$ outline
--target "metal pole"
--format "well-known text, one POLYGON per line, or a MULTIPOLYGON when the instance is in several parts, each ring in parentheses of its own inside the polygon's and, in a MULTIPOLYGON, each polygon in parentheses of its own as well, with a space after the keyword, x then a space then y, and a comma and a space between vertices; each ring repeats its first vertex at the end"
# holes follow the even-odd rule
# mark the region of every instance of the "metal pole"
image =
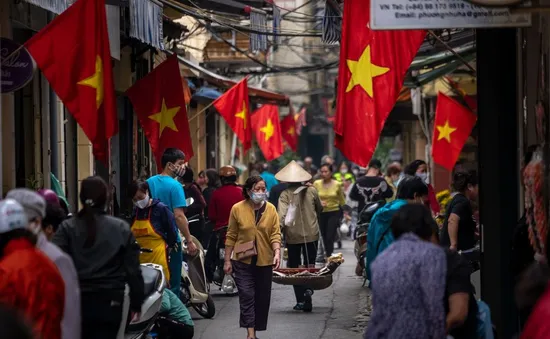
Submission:
POLYGON ((231 150, 230 157, 231 155, 230 162, 232 166, 233 166, 235 162, 235 154, 237 146, 237 136, 234 132, 233 136, 231 148, 231 150))
MULTIPOLYGON (((58 101, 57 96, 54 90, 49 85, 49 96, 50 130, 50 169, 53 174, 58 178, 60 178, 59 163, 59 151, 58 147, 59 141, 59 128, 58 124, 59 120, 59 114, 58 101)), ((48 11, 48 22, 50 22, 54 19, 55 15, 48 11)), ((44 180, 49 180, 49 173, 44 173, 44 180)))

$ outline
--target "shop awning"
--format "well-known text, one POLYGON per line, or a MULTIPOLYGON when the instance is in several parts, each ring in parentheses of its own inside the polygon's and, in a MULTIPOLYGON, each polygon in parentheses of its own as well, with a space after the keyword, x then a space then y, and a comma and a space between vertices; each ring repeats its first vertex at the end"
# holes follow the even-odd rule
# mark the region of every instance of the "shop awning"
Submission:
MULTIPOLYGON (((229 88, 235 85, 237 82, 235 81, 217 74, 179 55, 178 56, 179 61, 184 65, 198 72, 210 83, 222 88, 229 88)), ((289 100, 288 96, 274 92, 249 86, 249 96, 255 101, 267 103, 272 103, 283 106, 284 105, 289 105, 289 100)))
POLYGON ((222 95, 223 94, 215 89, 206 87, 200 87, 192 96, 192 100, 196 101, 197 102, 210 102, 216 99, 222 95))

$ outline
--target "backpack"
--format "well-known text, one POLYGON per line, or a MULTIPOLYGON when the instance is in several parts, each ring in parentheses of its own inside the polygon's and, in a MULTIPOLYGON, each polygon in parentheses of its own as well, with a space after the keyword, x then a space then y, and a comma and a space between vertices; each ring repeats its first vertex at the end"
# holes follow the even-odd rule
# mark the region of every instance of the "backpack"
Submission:
POLYGON ((293 196, 291 203, 289 204, 287 212, 285 217, 284 224, 285 226, 290 227, 294 226, 296 215, 297 207, 299 203, 300 196, 299 193, 303 191, 303 190, 307 188, 307 186, 300 186, 300 187, 296 189, 293 193, 292 192, 293 196))

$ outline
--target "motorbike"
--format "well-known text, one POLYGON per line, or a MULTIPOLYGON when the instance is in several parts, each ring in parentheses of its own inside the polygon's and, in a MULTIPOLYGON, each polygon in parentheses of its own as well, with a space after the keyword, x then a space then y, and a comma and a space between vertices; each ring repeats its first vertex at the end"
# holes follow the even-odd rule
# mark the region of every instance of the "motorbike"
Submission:
POLYGON ((216 247, 215 251, 216 255, 212 257, 214 261, 210 266, 211 274, 213 283, 218 286, 220 291, 222 291, 228 295, 233 295, 237 293, 237 289, 236 284, 232 275, 225 274, 223 267, 224 266, 225 248, 225 237, 227 230, 227 226, 222 228, 215 231, 214 235, 216 243, 216 247))
POLYGON ((370 223, 373 216, 381 207, 385 205, 385 200, 381 200, 376 202, 371 202, 366 205, 360 213, 354 235, 355 240, 354 247, 354 253, 356 257, 357 261, 356 269, 355 271, 356 275, 361 276, 363 275, 365 268, 365 259, 367 247, 367 234, 370 223))
MULTIPOLYGON (((210 294, 210 285, 207 280, 204 266, 205 258, 205 252, 200 241, 192 236, 192 240, 199 252, 193 256, 188 253, 186 241, 182 245, 184 258, 181 275, 180 299, 186 306, 194 308, 198 314, 205 318, 210 319, 214 317, 216 311, 214 302, 210 294)), ((189 223, 198 222, 198 216, 187 219, 189 223)))
MULTIPOLYGON (((145 299, 141 308, 141 312, 139 318, 132 319, 130 310, 129 287, 126 285, 123 307, 123 313, 122 322, 116 339, 145 339, 154 327, 161 308, 163 292, 166 286, 166 281, 162 266, 150 263, 145 263, 141 265, 141 271, 144 282, 144 287, 145 299)), ((151 249, 142 248, 141 252, 151 253, 151 249)))

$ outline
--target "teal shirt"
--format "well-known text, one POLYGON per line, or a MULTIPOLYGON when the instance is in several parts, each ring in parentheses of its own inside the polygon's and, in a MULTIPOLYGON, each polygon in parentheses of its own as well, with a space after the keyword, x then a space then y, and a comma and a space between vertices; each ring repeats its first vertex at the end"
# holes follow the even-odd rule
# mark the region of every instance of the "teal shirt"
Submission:
POLYGON ((392 218, 399 209, 407 203, 407 201, 402 199, 396 199, 380 208, 374 215, 368 229, 367 236, 366 266, 367 272, 367 278, 371 281, 371 275, 370 266, 377 256, 379 254, 385 249, 395 240, 390 228, 392 218), (376 247, 380 244, 378 248, 376 247))
POLYGON ((268 192, 270 192, 272 187, 277 185, 280 182, 275 178, 274 174, 271 173, 267 171, 265 171, 260 174, 260 175, 264 180, 266 184, 266 188, 268 192))
MULTIPOLYGON (((185 194, 182 185, 175 179, 169 176, 163 175, 155 175, 146 180, 149 186, 149 192, 151 197, 159 200, 168 207, 173 214, 175 208, 182 208, 187 206, 185 194)), ((177 242, 180 243, 181 239, 179 232, 176 227, 177 242)))
POLYGON ((188 309, 174 293, 168 289, 164 289, 163 296, 160 313, 171 319, 189 326, 194 326, 190 313, 188 309))

